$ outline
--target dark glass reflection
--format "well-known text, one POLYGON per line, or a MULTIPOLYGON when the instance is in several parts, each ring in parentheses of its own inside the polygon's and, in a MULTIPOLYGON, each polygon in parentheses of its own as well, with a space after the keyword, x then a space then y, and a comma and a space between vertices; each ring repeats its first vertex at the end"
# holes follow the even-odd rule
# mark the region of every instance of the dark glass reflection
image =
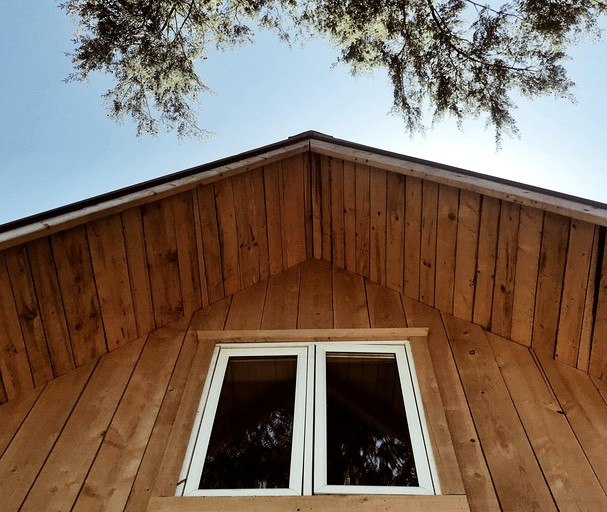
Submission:
POLYGON ((200 489, 241 489, 288 488, 290 469, 295 392, 296 356, 279 356, 275 357, 231 357, 228 363, 200 483, 200 489))
POLYGON ((335 353, 327 355, 326 367, 327 395, 327 484, 332 485, 402 486, 419 486, 406 417, 396 359, 393 354, 351 354, 335 353))

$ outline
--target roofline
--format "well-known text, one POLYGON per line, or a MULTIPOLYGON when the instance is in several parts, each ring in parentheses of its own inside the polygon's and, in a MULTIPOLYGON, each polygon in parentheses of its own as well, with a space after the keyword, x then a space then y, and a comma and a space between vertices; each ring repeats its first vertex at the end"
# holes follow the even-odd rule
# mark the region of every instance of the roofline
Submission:
MULTIPOLYGON (((444 164, 418 158, 341 139, 317 131, 309 130, 280 141, 241 153, 159 177, 29 216, 0 225, 0 234, 17 231, 29 225, 68 215, 81 210, 113 202, 121 198, 165 185, 186 178, 201 175, 220 168, 230 167, 237 163, 249 160, 260 160, 250 168, 265 164, 262 155, 309 143, 310 151, 317 152, 313 140, 327 147, 336 147, 351 151, 351 155, 372 155, 395 162, 410 164, 414 168, 423 169, 423 177, 430 180, 433 176, 432 170, 443 171, 444 181, 449 182, 450 174, 459 179, 466 178, 484 183, 483 194, 493 184, 510 189, 539 195, 601 211, 600 217, 606 219, 600 224, 607 225, 607 204, 555 191, 502 178, 479 173, 444 164)), ((8 241, 7 236, 0 240, 0 250, 8 241)), ((372 163, 373 158, 364 158, 364 161, 372 163)), ((352 156, 351 160, 360 160, 356 156, 352 156)), ((225 173, 219 173, 219 178, 223 177, 225 173)))

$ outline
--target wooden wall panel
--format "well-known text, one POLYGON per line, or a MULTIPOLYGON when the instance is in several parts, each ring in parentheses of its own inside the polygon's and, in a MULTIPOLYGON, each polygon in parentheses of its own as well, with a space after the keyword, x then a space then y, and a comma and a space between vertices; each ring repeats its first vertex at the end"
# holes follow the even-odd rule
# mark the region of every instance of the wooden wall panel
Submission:
POLYGON ((329 159, 331 178, 331 227, 332 249, 332 261, 341 268, 345 268, 345 236, 344 213, 344 161, 337 159, 329 159))
POLYGON ((344 223, 345 269, 356 273, 356 179, 355 165, 351 162, 346 161, 344 164, 344 223))
POLYGON ((51 242, 61 295, 63 302, 75 365, 80 366, 107 352, 101 314, 91 261, 85 226, 84 225, 51 235, 51 242))
POLYGON ((307 258, 306 228, 306 217, 310 213, 306 211, 305 191, 307 171, 304 167, 306 160, 303 155, 298 155, 281 162, 280 171, 281 215, 283 250, 283 262, 285 269, 303 261, 307 258))
POLYGON ((283 270, 282 228, 281 217, 281 200, 279 172, 278 165, 274 163, 264 167, 264 184, 268 246, 269 271, 271 275, 275 275, 283 270))
POLYGON ((436 247, 436 273, 435 308, 448 313, 452 313, 455 281, 455 271, 457 240, 457 222, 459 206, 459 189, 445 185, 440 185, 439 190, 436 247))
POLYGON ((375 282, 384 285, 386 284, 386 246, 387 224, 386 220, 387 182, 387 174, 385 170, 377 169, 372 168, 370 172, 370 271, 369 278, 375 282))
POLYGON ((422 185, 422 208, 421 231, 419 300, 427 305, 434 306, 436 257, 437 229, 438 201, 438 185, 432 182, 424 181, 422 185))
POLYGON ((356 227, 356 242, 355 247, 356 269, 356 273, 369 278, 370 252, 370 248, 369 244, 370 238, 370 171, 369 167, 361 164, 356 164, 355 171, 356 179, 355 183, 356 227))
POLYGON ((201 222, 203 254, 207 271, 206 277, 209 300, 212 303, 222 299, 225 295, 223 280, 223 272, 217 215, 214 186, 212 183, 198 188, 198 202, 201 222))
POLYGON ((607 240, 604 237, 602 245, 603 252, 600 272, 600 281, 597 292, 596 318, 596 322, 593 335, 589 366, 589 373, 607 383, 607 240))
POLYGON ((405 195, 405 246, 404 269, 404 294, 415 299, 419 299, 421 248, 421 229, 422 207, 422 182, 420 179, 407 176, 406 180, 405 195))
POLYGON ((403 293, 404 273, 404 265, 405 243, 404 233, 405 219, 405 177, 389 172, 387 175, 387 194, 386 199, 387 203, 386 224, 386 285, 390 288, 403 293))

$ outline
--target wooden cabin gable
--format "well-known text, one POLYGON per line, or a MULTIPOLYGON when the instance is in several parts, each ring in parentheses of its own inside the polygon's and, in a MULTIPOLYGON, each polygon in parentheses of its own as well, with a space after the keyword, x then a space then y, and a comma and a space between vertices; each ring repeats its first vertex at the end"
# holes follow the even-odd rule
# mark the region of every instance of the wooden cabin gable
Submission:
MULTIPOLYGON (((607 375, 607 263, 605 254, 605 211, 595 205, 557 197, 448 169, 312 137, 213 168, 141 190, 0 235, 0 319, 4 328, 0 336, 0 403, 67 372, 206 305, 211 304, 308 259, 322 259, 456 317, 471 321, 487 330, 602 379, 607 375)), ((338 307, 357 308, 356 303, 338 307)))

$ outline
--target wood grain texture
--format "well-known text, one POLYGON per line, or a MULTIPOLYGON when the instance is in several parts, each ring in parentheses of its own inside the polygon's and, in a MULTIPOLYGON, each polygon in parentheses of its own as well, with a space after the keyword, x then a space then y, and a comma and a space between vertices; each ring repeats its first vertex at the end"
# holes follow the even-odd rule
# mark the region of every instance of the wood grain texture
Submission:
POLYGON ((435 288, 437 229, 438 201, 438 186, 436 183, 425 181, 422 186, 422 213, 421 226, 420 271, 419 300, 424 303, 434 307, 435 288))
POLYGON ((405 178, 392 173, 387 173, 386 218, 386 286, 401 293, 404 291, 404 270, 405 236, 404 228, 405 224, 405 178))
POLYGON ((298 317, 298 321, 297 325, 298 329, 328 328, 333 328, 332 295, 332 288, 331 283, 332 277, 330 264, 319 260, 309 260, 302 266, 300 275, 301 283, 299 298, 298 317))
POLYGON ((201 223, 204 259, 205 259, 206 277, 207 288, 210 302, 215 302, 225 297, 221 251, 216 206, 214 185, 210 184, 198 188, 198 203, 201 223))
POLYGON ((387 211, 387 175, 386 170, 371 168, 370 173, 370 253, 369 257, 370 263, 370 271, 369 278, 379 284, 386 285, 386 253, 387 221, 386 217, 387 211))
POLYGON ((597 294, 597 304, 591 354, 590 353, 589 374, 607 385, 607 256, 607 238, 603 244, 603 255, 600 278, 597 294))
POLYGON ((261 325, 261 329, 294 329, 297 325, 297 315, 299 300, 300 276, 300 265, 290 268, 272 277, 268 281, 267 290, 263 310, 263 315, 261 325))
POLYGON ((331 185, 332 177, 332 162, 329 162, 327 158, 321 157, 321 163, 320 182, 316 184, 320 186, 321 193, 320 197, 321 201, 320 205, 321 237, 321 259, 331 262, 333 257, 332 252, 332 189, 331 185))
POLYGON ((356 175, 355 166, 350 162, 344 162, 343 175, 344 173, 344 232, 345 254, 345 269, 352 272, 356 272, 356 175))
POLYGON ((267 229, 268 247, 269 269, 270 275, 275 275, 283 270, 283 252, 281 210, 281 199, 279 173, 278 167, 275 163, 264 167, 264 187, 267 229))
POLYGON ((342 268, 345 268, 345 235, 344 212, 344 162, 340 159, 329 159, 331 178, 331 227, 332 249, 332 262, 342 268))
POLYGON ((304 167, 306 161, 302 155, 298 155, 281 162, 281 205, 282 223, 283 257, 284 268, 287 268, 303 261, 307 258, 306 230, 306 206, 305 195, 306 173, 304 167))
POLYGON ((333 326, 336 328, 364 328, 369 327, 369 317, 367 307, 367 300, 364 282, 364 278, 333 266, 332 270, 333 302, 333 326))
POLYGON ((405 191, 405 246, 404 269, 404 294, 415 299, 419 299, 420 287, 421 238, 422 198, 422 181, 416 178, 407 177, 405 191))
POLYGON ((395 290, 391 290, 369 280, 365 280, 369 321, 371 328, 407 327, 407 323, 404 312, 401 300, 401 294, 395 290))
POLYGON ((39 397, 45 386, 41 386, 25 392, 15 399, 7 403, 0 405, 0 458, 2 457, 6 449, 9 445, 39 397))
POLYGON ((226 295, 230 295, 241 289, 238 250, 238 241, 235 214, 235 208, 233 190, 233 183, 231 179, 227 179, 219 181, 214 184, 216 208, 216 215, 218 226, 219 243, 222 273, 223 275, 223 287, 226 295))
POLYGON ((356 273, 365 277, 369 277, 370 273, 370 209, 370 171, 369 167, 358 163, 355 167, 355 172, 356 178, 355 182, 356 228, 356 247, 355 251, 356 265, 356 273))
POLYGON ((436 269, 435 308, 448 313, 453 313, 453 302, 455 282, 455 269, 457 242, 457 222, 459 207, 459 190, 448 186, 441 185, 439 189, 437 223, 436 252, 436 269))

